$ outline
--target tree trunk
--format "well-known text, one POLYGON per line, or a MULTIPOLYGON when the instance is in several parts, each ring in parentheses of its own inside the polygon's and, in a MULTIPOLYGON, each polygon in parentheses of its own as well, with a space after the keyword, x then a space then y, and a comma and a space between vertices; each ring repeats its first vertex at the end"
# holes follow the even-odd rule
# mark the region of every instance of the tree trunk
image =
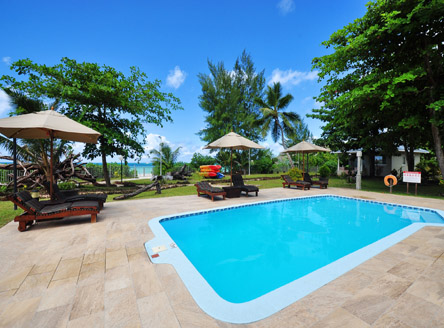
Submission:
MULTIPOLYGON (((280 129, 281 133, 282 141, 282 145, 285 150, 286 148, 284 134, 284 133, 283 129, 278 120, 276 122, 278 125, 280 129)), ((290 164, 291 168, 294 168, 294 164, 289 153, 286 153, 288 159, 290 164)))
POLYGON ((155 182, 144 187, 140 188, 134 192, 129 193, 118 196, 113 199, 116 200, 122 200, 130 198, 135 196, 141 193, 149 190, 154 187, 156 187, 156 194, 161 194, 161 189, 159 181, 155 181, 155 182))
MULTIPOLYGON (((405 154, 406 158, 407 167, 408 171, 414 171, 414 147, 410 145, 410 147, 406 144, 408 143, 404 143, 405 154)), ((398 173, 401 174, 401 172, 398 173)))
POLYGON ((105 150, 101 150, 102 156, 102 164, 103 174, 106 184, 107 187, 111 187, 111 183, 109 174, 107 166, 106 155, 104 151, 105 150))
MULTIPOLYGON (((444 154, 440 135, 438 127, 435 124, 431 123, 431 130, 434 143, 434 148, 436 156, 441 173, 442 178, 444 179, 444 154)), ((435 118, 435 114, 434 109, 429 109, 430 114, 432 119, 432 123, 435 118)))

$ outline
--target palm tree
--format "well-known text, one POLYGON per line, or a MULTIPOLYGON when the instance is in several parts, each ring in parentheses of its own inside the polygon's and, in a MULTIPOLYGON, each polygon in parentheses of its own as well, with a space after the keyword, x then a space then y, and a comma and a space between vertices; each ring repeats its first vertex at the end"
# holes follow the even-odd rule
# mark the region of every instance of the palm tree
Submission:
POLYGON ((169 145, 163 142, 159 144, 161 150, 154 149, 150 150, 150 155, 152 155, 153 161, 154 166, 156 171, 160 169, 160 164, 162 164, 162 172, 166 172, 169 170, 173 169, 174 165, 177 161, 180 151, 181 147, 179 147, 173 151, 169 145))
MULTIPOLYGON (((268 86, 266 93, 266 102, 260 98, 256 98, 255 101, 261 108, 260 109, 263 115, 255 124, 256 125, 262 126, 262 137, 265 137, 270 132, 274 142, 281 138, 282 145, 286 150, 286 141, 284 137, 294 135, 294 129, 301 121, 300 116, 294 112, 285 112, 284 109, 287 108, 293 99, 293 95, 288 94, 283 97, 281 84, 278 82, 273 84, 273 86, 268 86)), ((289 154, 287 154, 291 167, 295 167, 289 154)))

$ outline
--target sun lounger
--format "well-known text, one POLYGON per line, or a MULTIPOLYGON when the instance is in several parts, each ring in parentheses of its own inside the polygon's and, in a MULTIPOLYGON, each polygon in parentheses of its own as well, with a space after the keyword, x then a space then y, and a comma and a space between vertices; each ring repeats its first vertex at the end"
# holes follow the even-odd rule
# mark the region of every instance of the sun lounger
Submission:
POLYGON ((314 180, 312 180, 310 175, 307 171, 305 174, 304 172, 304 181, 310 183, 311 186, 315 185, 319 185, 320 189, 326 189, 328 185, 328 181, 314 180))
POLYGON ((212 187, 208 182, 199 182, 195 184, 199 198, 200 194, 205 194, 210 196, 212 201, 214 201, 214 196, 222 196, 225 201, 226 193, 223 189, 219 188, 212 187))
POLYGON ((282 182, 284 188, 288 185, 289 188, 291 188, 291 186, 297 186, 295 187, 300 188, 303 190, 308 189, 309 191, 311 186, 309 182, 305 182, 301 180, 294 181, 289 175, 283 175, 281 176, 284 181, 285 182, 282 182))
MULTIPOLYGON (((61 191, 58 186, 55 182, 53 185, 53 190, 56 200, 52 200, 49 204, 53 204, 69 202, 84 201, 97 201, 99 204, 101 210, 103 205, 106 201, 107 195, 103 193, 97 194, 80 194, 76 191, 71 190, 67 191, 61 191)), ((45 187, 49 193, 49 183, 45 183, 45 187)))
POLYGON ((100 211, 100 204, 96 201, 86 201, 68 202, 49 205, 32 198, 29 192, 25 191, 21 191, 13 195, 8 196, 8 199, 25 211, 25 212, 15 218, 14 221, 19 223, 18 230, 22 232, 26 230, 26 227, 32 225, 34 221, 38 221, 52 219, 60 219, 71 216, 91 215, 91 221, 92 223, 96 222, 97 215, 100 211))
POLYGON ((241 188, 241 192, 242 191, 246 192, 246 196, 248 196, 248 193, 251 192, 255 192, 257 197, 258 195, 259 188, 253 185, 245 185, 242 177, 240 174, 236 174, 232 176, 232 178, 233 186, 241 188))

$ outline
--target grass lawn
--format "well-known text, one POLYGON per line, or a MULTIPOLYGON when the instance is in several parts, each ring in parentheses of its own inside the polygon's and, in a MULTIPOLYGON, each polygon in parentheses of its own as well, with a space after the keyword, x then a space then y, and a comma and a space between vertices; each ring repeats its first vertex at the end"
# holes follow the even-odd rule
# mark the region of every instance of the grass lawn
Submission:
MULTIPOLYGON (((144 192, 130 199, 142 199, 166 197, 192 195, 197 195, 196 189, 194 185, 185 185, 176 188, 164 189, 161 194, 155 194, 154 190, 144 192)), ((245 175, 244 177, 245 183, 256 185, 261 189, 282 187, 282 181, 278 174, 256 174, 251 176, 245 175), (277 179, 265 180, 248 180, 263 177, 274 177, 277 179)), ((15 216, 20 214, 21 210, 14 211, 12 203, 8 201, 0 202, 0 227, 11 221, 15 216)), ((389 193, 389 188, 384 185, 383 178, 374 178, 372 179, 363 179, 362 184, 362 190, 385 193, 389 193)), ((442 194, 443 190, 437 185, 418 185, 418 197, 443 198, 442 194)), ((334 178, 330 178, 329 183, 329 187, 349 188, 351 189, 355 188, 355 183, 347 183, 346 179, 334 178)), ((400 183, 393 188, 393 194, 406 195, 406 187, 404 183, 400 183)), ((212 184, 222 186, 229 185, 229 176, 221 180, 212 180, 212 184)), ((190 184, 203 180, 201 176, 196 173, 189 180, 190 184)), ((153 182, 148 179, 133 180, 136 184, 149 184, 153 182)), ((110 194, 107 201, 111 201, 120 194, 110 194)), ((410 195, 414 197, 414 185, 410 185, 410 195)), ((134 188, 127 188, 119 187, 119 190, 134 190, 134 188)), ((103 190, 88 186, 85 189, 103 190)), ((167 184, 171 184, 176 183, 176 181, 168 181, 167 184)))

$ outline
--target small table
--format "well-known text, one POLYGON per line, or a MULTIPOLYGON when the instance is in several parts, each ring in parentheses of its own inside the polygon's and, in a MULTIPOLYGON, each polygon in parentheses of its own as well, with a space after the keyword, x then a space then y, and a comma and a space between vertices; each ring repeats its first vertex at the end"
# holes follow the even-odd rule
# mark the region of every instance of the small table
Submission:
POLYGON ((228 187, 223 187, 223 189, 226 193, 226 197, 229 198, 239 198, 241 193, 241 188, 239 187, 232 186, 228 187))

